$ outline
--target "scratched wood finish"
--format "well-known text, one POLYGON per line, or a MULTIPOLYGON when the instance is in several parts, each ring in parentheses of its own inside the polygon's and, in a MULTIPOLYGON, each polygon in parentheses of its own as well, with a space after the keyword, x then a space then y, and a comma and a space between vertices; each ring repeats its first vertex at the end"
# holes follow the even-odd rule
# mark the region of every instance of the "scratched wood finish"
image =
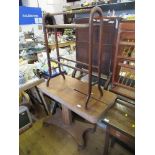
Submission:
POLYGON ((88 121, 92 123, 97 123, 97 122, 102 115, 103 114, 112 106, 117 96, 114 93, 107 91, 104 90, 103 94, 105 94, 101 97, 99 92, 97 86, 93 86, 92 92, 92 96, 88 104, 88 110, 85 110, 85 103, 87 99, 87 96, 86 96, 88 88, 87 83, 82 82, 76 79, 66 75, 66 79, 65 80, 61 77, 63 76, 58 76, 50 80, 50 82, 49 87, 46 87, 46 83, 45 82, 39 85, 38 87, 40 90, 41 91, 55 100, 66 106, 67 108, 76 113, 88 121))

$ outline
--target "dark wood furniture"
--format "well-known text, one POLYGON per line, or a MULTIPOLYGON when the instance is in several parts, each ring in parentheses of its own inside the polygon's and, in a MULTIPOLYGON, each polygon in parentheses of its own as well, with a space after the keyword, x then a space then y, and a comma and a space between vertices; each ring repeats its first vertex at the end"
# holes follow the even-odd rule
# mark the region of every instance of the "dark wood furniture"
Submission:
MULTIPOLYGON (((104 150, 104 155, 108 155, 109 146, 110 142, 110 137, 114 137, 119 140, 126 144, 133 150, 134 150, 135 146, 135 113, 134 98, 135 100, 135 78, 134 80, 135 74, 135 25, 134 21, 122 21, 119 23, 117 37, 115 47, 115 51, 114 62, 112 78, 112 86, 110 90, 111 91, 119 95, 118 96, 118 97, 115 104, 114 105, 107 113, 100 122, 106 124, 106 128, 105 130, 106 132, 104 150)), ((113 140, 111 142, 113 145, 113 140)))
MULTIPOLYGON (((77 141, 80 146, 85 146, 85 140, 84 138, 86 133, 91 128, 87 125, 83 124, 83 128, 77 126, 75 120, 72 124, 72 117, 71 112, 74 112, 83 118, 88 122, 92 123, 96 128, 96 125, 101 116, 113 105, 117 96, 113 93, 102 89, 100 84, 102 69, 103 66, 105 70, 108 68, 107 72, 108 74, 111 66, 111 58, 108 63, 103 65, 103 64, 108 58, 104 59, 103 49, 104 45, 102 43, 104 34, 103 33, 104 24, 103 21, 103 12, 99 7, 95 7, 91 10, 85 10, 90 12, 90 16, 89 20, 87 24, 72 24, 50 25, 46 25, 44 19, 44 26, 45 42, 47 54, 49 70, 49 74, 51 75, 51 66, 50 62, 52 61, 58 63, 59 71, 61 75, 54 78, 53 79, 49 78, 46 83, 40 85, 39 88, 42 99, 45 103, 45 101, 43 93, 60 103, 61 103, 62 107, 61 116, 62 114, 62 120, 61 122, 60 117, 57 121, 53 116, 48 123, 57 125, 61 127, 70 133, 77 141), (88 38, 87 46, 89 47, 81 54, 85 54, 84 57, 87 61, 86 62, 80 61, 75 61, 64 58, 59 56, 59 51, 57 37, 56 33, 58 28, 83 28, 81 29, 89 28, 88 38), (65 75, 61 71, 61 65, 67 66, 79 71, 87 73, 89 77, 88 83, 85 83, 78 80, 65 75), (57 60, 50 59, 48 43, 47 36, 47 28, 53 28, 55 33, 56 46, 57 54, 57 60), (64 59, 84 66, 87 66, 87 70, 81 69, 77 66, 73 67, 60 62, 60 59, 64 59), (97 79, 98 77, 98 85, 93 87, 92 82, 92 74, 93 68, 97 69, 98 74, 97 79), (94 32, 98 34, 95 40, 94 32), (98 14, 99 18, 94 18, 96 14, 98 14), (94 61, 93 59, 95 54, 96 58, 94 61), (94 25, 98 25, 97 29, 94 25), (94 44, 94 41, 99 43, 94 44)), ((107 44, 104 46, 111 46, 112 49, 112 44, 107 44)), ((57 13, 51 15, 65 14, 63 13, 57 13)), ((46 15, 42 18, 45 19, 46 15)))
POLYGON ((107 113, 104 117, 100 122, 102 124, 103 122, 106 126, 105 133, 106 131, 105 140, 104 151, 103 155, 108 155, 109 148, 110 144, 110 137, 115 137, 126 144, 130 148, 134 151, 135 147, 135 110, 134 106, 132 106, 126 102, 124 106, 121 102, 119 104, 119 101, 116 101, 116 102, 113 106, 107 113))
MULTIPOLYGON (((95 7, 90 10, 78 11, 74 11, 74 13, 80 13, 89 12, 90 14, 89 20, 87 24, 64 24, 56 25, 56 23, 54 20, 55 25, 47 25, 45 21, 47 15, 49 15, 49 14, 44 14, 43 20, 43 24, 45 43, 47 55, 48 65, 49 76, 50 75, 47 81, 47 86, 49 86, 49 84, 51 77, 51 61, 58 63, 59 72, 62 76, 65 81, 65 76, 61 69, 61 65, 66 66, 71 68, 88 74, 88 91, 86 95, 87 97, 87 99, 85 103, 85 109, 87 109, 87 107, 89 100, 91 96, 92 88, 92 74, 93 68, 97 69, 98 73, 98 81, 97 81, 99 93, 100 93, 100 96, 103 96, 103 91, 101 87, 101 78, 102 58, 102 51, 103 45, 102 47, 103 33, 103 13, 100 7, 95 7), (89 28, 88 41, 88 63, 84 63, 80 61, 76 61, 61 57, 60 58, 58 43, 57 32, 57 28, 77 28, 77 29, 81 28, 81 29, 85 28, 89 28), (55 35, 56 50, 57 56, 57 60, 52 59, 50 58, 48 42, 47 33, 48 28, 49 29, 54 29, 55 35), (93 57, 94 53, 93 52, 94 48, 93 37, 94 37, 93 33, 95 29, 95 26, 93 26, 99 23, 99 35, 97 36, 98 38, 98 58, 97 60, 98 62, 96 66, 93 65, 93 57), (77 67, 70 66, 59 61, 62 59, 73 62, 77 64, 81 64, 85 66, 87 66, 88 70, 84 70, 82 67, 81 69, 77 67), (98 15, 98 17, 96 21, 95 16, 98 15), (95 23, 94 21, 95 19, 95 23)), ((71 14, 68 12, 60 12, 62 13, 58 13, 50 14, 50 15, 51 16, 63 14, 71 14)))
MULTIPOLYGON (((113 18, 103 17, 103 31, 102 50, 102 55, 101 62, 102 64, 101 69, 101 73, 108 76, 112 70, 113 64, 114 50, 113 50, 116 34, 117 30, 117 26, 118 18, 113 18)), ((85 29, 77 29, 76 32, 76 60, 84 63, 88 63, 88 45, 89 29, 87 28, 83 28, 85 29)), ((98 56, 99 32, 99 24, 97 24, 94 26, 93 37, 93 58, 92 63, 95 67, 96 66, 98 65, 98 56)), ((75 21, 77 24, 81 24, 88 23, 89 19, 87 18, 84 18, 80 19, 75 19, 75 21)), ((80 68, 88 69, 88 67, 80 64, 77 64, 77 67, 80 68)), ((95 68, 92 70, 95 72, 98 70, 95 68)), ((96 19, 96 23, 98 21, 97 17, 96 19)))
POLYGON ((84 147, 86 143, 85 138, 85 134, 92 129, 93 131, 96 124, 101 117, 114 103, 117 96, 113 93, 105 90, 103 92, 103 96, 101 96, 98 92, 98 87, 93 85, 92 90, 92 94, 89 101, 88 108, 89 109, 85 109, 85 102, 87 99, 87 95, 88 84, 71 77, 66 75, 64 80, 62 76, 60 75, 56 77, 50 80, 49 87, 47 87, 45 82, 39 85, 38 88, 43 101, 46 105, 46 102, 44 98, 44 94, 55 100, 61 104, 62 105, 62 109, 61 111, 57 111, 55 115, 49 115, 49 117, 45 120, 46 124, 52 124, 57 125, 57 126, 62 128, 72 135, 80 147, 84 147), (86 120, 88 122, 83 122, 75 120, 72 119, 72 111, 74 112, 86 120))
POLYGON ((117 38, 116 45, 115 56, 113 73, 112 80, 112 87, 111 91, 128 98, 134 100, 135 98, 135 22, 133 21, 121 21, 119 25, 117 38))

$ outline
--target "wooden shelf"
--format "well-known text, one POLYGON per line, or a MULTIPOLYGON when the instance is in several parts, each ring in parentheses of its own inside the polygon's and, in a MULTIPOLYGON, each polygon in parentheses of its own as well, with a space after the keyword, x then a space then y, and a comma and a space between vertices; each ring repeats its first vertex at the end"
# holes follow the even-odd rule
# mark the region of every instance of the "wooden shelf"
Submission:
POLYGON ((118 44, 123 45, 135 46, 135 42, 130 42, 124 41, 119 41, 121 42, 118 44))
POLYGON ((135 61, 135 58, 122 56, 117 56, 117 58, 122 59, 133 61, 135 61))
MULTIPOLYGON (((134 21, 130 22, 127 22, 123 21, 125 22, 120 22, 119 25, 117 38, 115 56, 115 62, 113 74, 112 80, 112 84, 114 87, 110 90, 112 91, 119 95, 127 97, 133 100, 135 97, 134 95, 135 87, 133 87, 133 83, 128 82, 129 78, 125 77, 123 79, 127 82, 120 82, 121 78, 117 78, 121 76, 121 72, 130 75, 130 77, 134 77, 135 75, 135 57, 128 56, 130 53, 131 55, 133 54, 129 52, 134 52, 135 44, 134 39, 135 41, 135 23, 134 21), (121 49, 125 47, 125 46, 130 49, 127 49, 128 51, 121 49), (121 55, 122 52, 125 52, 124 56, 123 54, 121 55), (126 81, 125 79, 127 78, 128 80, 126 81), (130 85, 131 83, 132 85, 132 86, 130 85), (130 51, 131 50, 133 51, 130 51)), ((133 80, 135 79, 130 79, 133 80)))
POLYGON ((119 66, 128 68, 132 69, 136 69, 134 68, 136 67, 128 64, 118 63, 119 66))

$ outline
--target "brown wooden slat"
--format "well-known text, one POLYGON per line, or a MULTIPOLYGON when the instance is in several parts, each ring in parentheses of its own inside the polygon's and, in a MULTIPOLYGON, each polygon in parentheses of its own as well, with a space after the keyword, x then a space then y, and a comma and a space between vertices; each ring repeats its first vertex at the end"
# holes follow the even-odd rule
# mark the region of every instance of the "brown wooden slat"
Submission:
POLYGON ((58 25, 47 25, 44 27, 49 28, 88 28, 89 26, 89 24, 60 24, 58 25))

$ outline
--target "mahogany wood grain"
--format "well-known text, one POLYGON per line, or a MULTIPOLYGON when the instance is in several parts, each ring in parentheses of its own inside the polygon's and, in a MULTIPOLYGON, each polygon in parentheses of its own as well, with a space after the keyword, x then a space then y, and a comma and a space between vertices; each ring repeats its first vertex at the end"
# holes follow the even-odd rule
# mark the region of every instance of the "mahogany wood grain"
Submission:
POLYGON ((87 83, 85 83, 76 79, 66 75, 66 79, 65 80, 60 76, 54 77, 56 78, 51 79, 49 86, 50 87, 46 87, 46 83, 43 83, 38 86, 38 87, 40 90, 42 92, 60 103, 65 106, 72 111, 76 113, 88 121, 92 123, 97 123, 97 122, 101 116, 103 114, 113 105, 115 100, 117 96, 113 93, 108 91, 105 91, 104 89, 103 96, 101 97, 97 86, 93 86, 92 89, 92 95, 89 102, 88 106, 88 110, 85 109, 85 103, 87 99, 87 89, 88 86, 87 83))

